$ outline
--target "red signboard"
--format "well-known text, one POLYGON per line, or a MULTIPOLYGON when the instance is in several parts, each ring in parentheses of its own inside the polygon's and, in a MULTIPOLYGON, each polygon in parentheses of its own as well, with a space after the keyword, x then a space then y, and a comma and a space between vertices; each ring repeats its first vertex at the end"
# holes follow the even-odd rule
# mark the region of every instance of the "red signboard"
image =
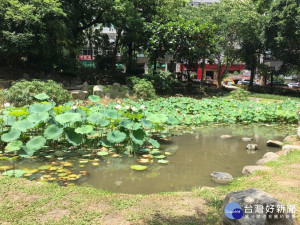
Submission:
MULTIPOLYGON (((91 55, 80 55, 79 58, 79 60, 86 61, 92 61, 92 59, 91 55)), ((93 56, 93 60, 95 60, 95 56, 93 56)))

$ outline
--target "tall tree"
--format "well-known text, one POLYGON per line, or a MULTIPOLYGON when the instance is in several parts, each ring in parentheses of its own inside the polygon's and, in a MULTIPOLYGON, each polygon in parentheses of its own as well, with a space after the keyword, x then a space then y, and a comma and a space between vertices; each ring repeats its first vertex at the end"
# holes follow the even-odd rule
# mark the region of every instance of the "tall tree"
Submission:
POLYGON ((215 33, 216 37, 216 48, 213 56, 217 65, 217 74, 218 86, 220 87, 222 81, 228 72, 230 66, 238 60, 242 53, 243 45, 249 41, 245 41, 250 39, 253 32, 257 27, 261 19, 261 15, 255 9, 253 2, 249 0, 222 0, 221 2, 217 2, 209 5, 203 4, 198 8, 198 16, 205 20, 210 21, 218 26, 218 28, 215 33))
POLYGON ((269 13, 268 23, 266 27, 266 42, 267 46, 271 51, 276 58, 281 60, 285 63, 291 65, 292 67, 296 67, 300 68, 300 0, 279 0, 273 2, 272 6, 269 13))

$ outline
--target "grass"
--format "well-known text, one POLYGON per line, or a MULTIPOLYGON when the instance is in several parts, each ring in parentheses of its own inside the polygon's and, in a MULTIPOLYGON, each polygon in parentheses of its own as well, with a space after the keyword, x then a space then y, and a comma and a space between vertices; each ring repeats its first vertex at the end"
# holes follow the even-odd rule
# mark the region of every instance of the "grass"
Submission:
POLYGON ((300 101, 300 98, 296 97, 292 97, 279 95, 269 94, 265 94, 253 93, 249 96, 252 98, 259 98, 263 99, 267 101, 274 101, 283 100, 283 101, 287 100, 291 100, 300 101))

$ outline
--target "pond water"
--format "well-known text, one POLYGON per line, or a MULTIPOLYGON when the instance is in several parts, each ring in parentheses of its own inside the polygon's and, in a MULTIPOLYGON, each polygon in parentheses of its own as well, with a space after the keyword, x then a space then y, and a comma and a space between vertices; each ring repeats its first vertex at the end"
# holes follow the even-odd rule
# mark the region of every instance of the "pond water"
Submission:
MULTIPOLYGON (((242 175, 241 171, 245 165, 255 165, 257 160, 261 158, 267 151, 278 151, 279 149, 265 146, 268 139, 272 139, 282 141, 285 136, 295 133, 295 128, 290 128, 283 126, 236 126, 221 126, 205 128, 196 130, 189 134, 185 134, 178 136, 172 136, 167 144, 161 145, 165 150, 172 153, 172 156, 168 156, 169 164, 165 165, 159 164, 155 162, 149 165, 146 171, 134 171, 130 169, 130 165, 136 164, 136 158, 123 156, 122 158, 110 158, 100 162, 100 166, 95 167, 91 163, 87 163, 83 169, 88 172, 88 176, 81 180, 81 185, 89 185, 101 189, 121 193, 144 194, 175 191, 190 191, 193 187, 206 186, 214 186, 218 185, 211 180, 210 174, 214 171, 231 173, 234 177, 242 175), (258 149, 255 153, 246 151, 246 147, 249 143, 258 145, 258 149), (251 137, 254 139, 250 142, 243 142, 241 137, 251 137), (233 137, 229 139, 221 139, 220 135, 232 135, 233 137)), ((36 163, 25 161, 17 163, 16 168, 20 169, 26 167, 34 168, 43 164, 42 162, 36 163)), ((74 165, 80 171, 79 164, 74 163, 74 165)))

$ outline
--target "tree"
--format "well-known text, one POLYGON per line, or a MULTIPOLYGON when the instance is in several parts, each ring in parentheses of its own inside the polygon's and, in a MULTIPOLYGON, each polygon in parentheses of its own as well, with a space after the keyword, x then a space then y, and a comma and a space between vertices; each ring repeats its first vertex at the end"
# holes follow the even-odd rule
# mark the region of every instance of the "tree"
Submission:
POLYGON ((201 21, 193 19, 194 20, 188 20, 179 16, 178 17, 170 19, 166 23, 166 21, 159 22, 155 21, 153 23, 149 24, 147 29, 152 35, 149 40, 147 49, 150 56, 155 65, 156 61, 158 57, 165 57, 166 54, 170 54, 175 61, 183 63, 187 68, 189 81, 191 80, 189 72, 193 69, 197 69, 200 61, 207 53, 207 49, 214 43, 213 34, 214 26, 208 23, 202 23, 201 21))
POLYGON ((0 56, 6 61, 6 65, 15 66, 22 61, 26 61, 26 64, 38 69, 43 69, 50 72, 53 68, 54 64, 58 64, 63 61, 64 56, 62 48, 66 43, 66 39, 65 35, 66 27, 63 22, 65 15, 58 0, 38 1, 40 0, 25 0, 21 1, 17 0, 0 0, 1 5, 0 12, 0 56))
POLYGON ((241 55, 243 50, 243 46, 252 45, 251 37, 261 20, 261 14, 256 12, 253 3, 249 0, 224 0, 209 5, 201 4, 198 11, 198 16, 205 20, 210 21, 214 24, 216 24, 218 28, 215 32, 216 47, 213 56, 217 65, 217 74, 218 86, 220 87, 222 81, 228 72, 231 65, 238 60, 241 55))
POLYGON ((273 56, 281 60, 285 63, 291 65, 291 67, 296 67, 300 68, 300 0, 277 0, 279 1, 274 1, 270 10, 268 17, 268 23, 266 27, 266 43, 267 47, 271 50, 273 56))

